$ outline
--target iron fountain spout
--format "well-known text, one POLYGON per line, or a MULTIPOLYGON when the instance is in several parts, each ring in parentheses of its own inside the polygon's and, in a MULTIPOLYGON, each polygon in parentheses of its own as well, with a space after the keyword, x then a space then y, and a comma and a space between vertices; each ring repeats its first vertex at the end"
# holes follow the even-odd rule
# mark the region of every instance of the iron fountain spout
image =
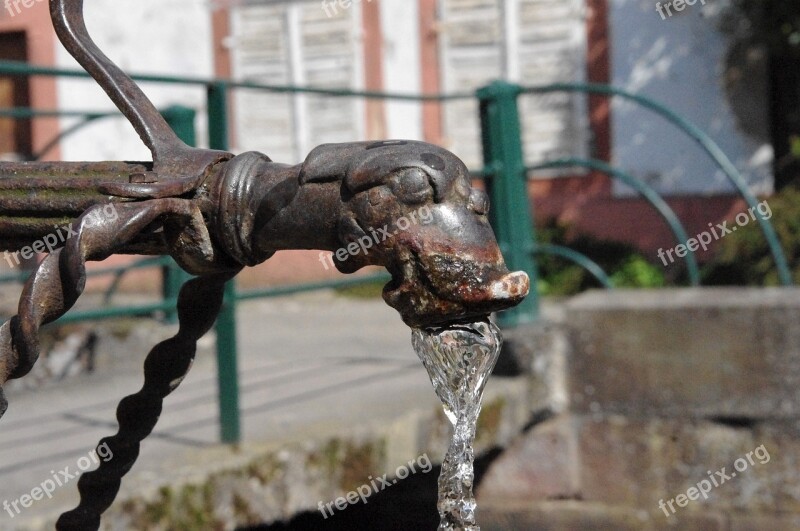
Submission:
POLYGON ((485 192, 473 188, 466 165, 449 151, 421 142, 396 140, 323 145, 313 150, 303 164, 290 167, 274 163, 259 153, 246 153, 229 161, 212 190, 212 203, 219 206, 213 223, 226 253, 243 265, 256 265, 281 249, 320 249, 334 252, 332 261, 342 273, 351 273, 371 264, 386 267, 393 277, 382 293, 386 302, 398 311, 408 326, 425 327, 468 320, 517 305, 528 293, 529 283, 525 272, 508 272, 487 218, 489 206, 485 192))

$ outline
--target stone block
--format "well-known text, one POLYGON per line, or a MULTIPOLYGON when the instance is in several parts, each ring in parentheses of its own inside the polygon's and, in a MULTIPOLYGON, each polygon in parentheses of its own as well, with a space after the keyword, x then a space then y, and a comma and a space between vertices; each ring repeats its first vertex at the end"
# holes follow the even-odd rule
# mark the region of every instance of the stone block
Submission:
POLYGON ((577 297, 568 304, 566 321, 570 326, 572 347, 568 365, 569 396, 572 407, 581 412, 734 419, 791 418, 800 417, 800 288, 748 289, 693 288, 662 290, 624 290, 593 292, 577 297))
POLYGON ((759 516, 731 514, 730 517, 730 531, 762 531, 766 530, 775 531, 795 531, 800 528, 800 515, 775 516, 771 515, 759 516))
POLYGON ((484 531, 515 531, 524 530, 551 531, 609 531, 728 531, 727 520, 724 515, 713 512, 701 515, 684 515, 670 522, 646 511, 600 504, 575 501, 555 501, 551 502, 532 503, 527 505, 511 504, 479 508, 478 518, 484 531))
POLYGON ((771 424, 751 427, 731 426, 708 421, 668 419, 636 419, 620 416, 605 417, 562 415, 543 422, 521 436, 491 464, 478 489, 479 503, 530 502, 564 499, 575 499, 611 506, 631 507, 659 515, 670 523, 679 517, 703 515, 710 511, 737 511, 755 514, 800 513, 800 437, 789 428, 771 424))
POLYGON ((494 461, 489 470, 480 483, 477 494, 479 504, 498 502, 523 502, 533 500, 576 498, 580 494, 577 437, 575 419, 565 416, 551 419, 539 425, 526 436, 519 438, 494 461))

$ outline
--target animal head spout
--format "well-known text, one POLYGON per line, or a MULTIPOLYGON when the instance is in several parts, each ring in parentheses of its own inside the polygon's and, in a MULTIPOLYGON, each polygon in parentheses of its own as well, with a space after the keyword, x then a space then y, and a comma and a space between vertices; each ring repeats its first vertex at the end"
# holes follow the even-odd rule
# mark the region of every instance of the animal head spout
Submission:
POLYGON ((338 235, 341 247, 333 255, 339 271, 351 273, 367 265, 382 265, 392 273, 392 281, 384 287, 383 297, 388 304, 398 310, 406 323, 414 327, 426 327, 467 320, 512 307, 522 301, 529 291, 529 280, 525 272, 508 272, 488 219, 489 201, 484 192, 472 187, 468 170, 462 161, 446 150, 426 143, 405 140, 321 146, 310 155, 301 174, 301 182, 325 182, 336 176, 341 180, 342 211, 338 223, 338 235))

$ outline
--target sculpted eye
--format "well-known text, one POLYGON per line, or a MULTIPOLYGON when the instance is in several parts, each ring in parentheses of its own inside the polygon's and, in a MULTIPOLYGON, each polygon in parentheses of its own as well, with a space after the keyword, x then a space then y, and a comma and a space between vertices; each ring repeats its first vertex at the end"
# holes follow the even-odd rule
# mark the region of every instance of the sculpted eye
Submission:
POLYGON ((469 202, 469 208, 479 215, 484 215, 488 214, 490 207, 489 197, 481 190, 473 189, 470 195, 469 202))
POLYGON ((420 203, 431 200, 433 196, 433 189, 429 182, 428 174, 418 168, 409 168, 400 171, 391 179, 390 184, 391 189, 397 198, 406 204, 413 204, 420 203))

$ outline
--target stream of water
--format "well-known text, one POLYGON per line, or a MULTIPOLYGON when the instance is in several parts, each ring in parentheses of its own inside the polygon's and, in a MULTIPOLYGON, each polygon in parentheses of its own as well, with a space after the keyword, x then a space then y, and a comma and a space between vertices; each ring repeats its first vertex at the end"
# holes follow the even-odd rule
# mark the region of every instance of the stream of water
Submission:
POLYGON ((452 439, 443 463, 438 485, 439 489, 438 508, 441 520, 439 531, 479 531, 475 516, 476 503, 473 492, 474 470, 474 453, 473 446, 484 387, 499 355, 502 339, 498 328, 488 320, 440 329, 415 329, 412 334, 413 346, 429 374, 435 391, 443 404, 445 413, 454 427, 452 439))

